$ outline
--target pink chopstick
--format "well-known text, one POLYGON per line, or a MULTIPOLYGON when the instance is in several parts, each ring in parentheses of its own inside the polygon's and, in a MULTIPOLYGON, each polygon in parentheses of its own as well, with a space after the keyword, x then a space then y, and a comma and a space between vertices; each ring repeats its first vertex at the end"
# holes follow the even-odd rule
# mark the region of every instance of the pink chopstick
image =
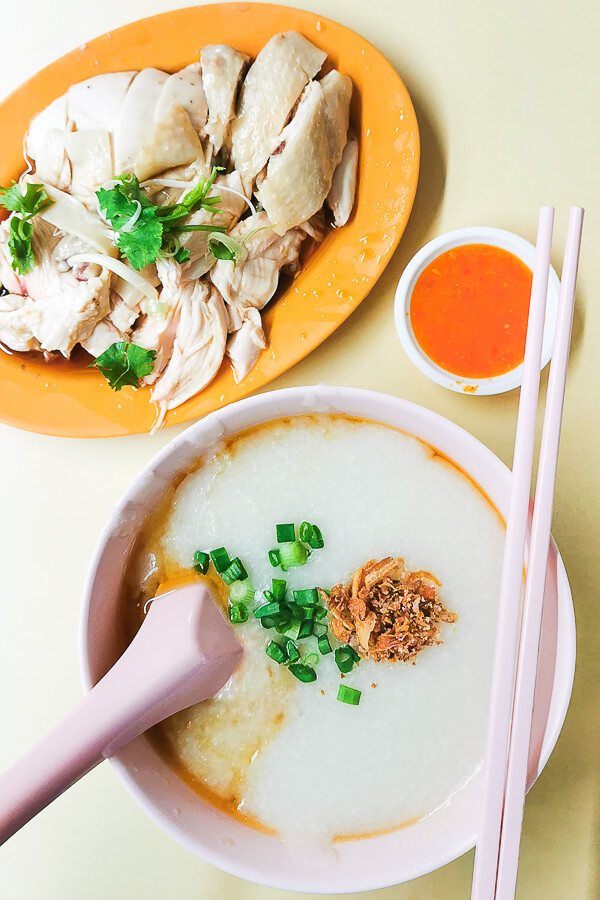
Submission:
POLYGON ((517 654, 524 555, 526 538, 538 399, 542 343, 550 259, 554 210, 544 206, 540 211, 524 363, 523 379, 520 397, 513 464, 513 476, 504 550, 485 757, 483 799, 473 875, 472 900, 492 900, 495 890, 511 717, 514 678, 517 654))
POLYGON ((512 900, 515 894, 527 773, 545 582, 550 539, 555 483, 567 368, 568 362, 583 217, 583 209, 573 206, 570 213, 562 273, 557 328, 554 341, 542 435, 531 535, 511 731, 496 888, 496 900, 512 900))

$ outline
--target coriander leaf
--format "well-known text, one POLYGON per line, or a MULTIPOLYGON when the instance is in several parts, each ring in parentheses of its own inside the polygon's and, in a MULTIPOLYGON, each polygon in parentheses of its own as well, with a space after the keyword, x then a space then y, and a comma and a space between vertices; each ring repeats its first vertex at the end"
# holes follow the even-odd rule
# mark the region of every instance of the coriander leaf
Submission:
POLYGON ((219 171, 224 171, 221 167, 213 166, 211 173, 208 180, 201 179, 196 186, 181 199, 180 203, 190 211, 200 208, 203 208, 210 212, 223 212, 215 206, 221 202, 221 197, 207 197, 208 193, 212 187, 219 171))
POLYGON ((190 251, 186 248, 180 247, 174 255, 174 260, 180 264, 187 261, 190 257, 190 251))
POLYGON ((125 385, 137 387, 141 378, 148 375, 152 372, 156 355, 156 350, 147 350, 131 343, 123 342, 118 342, 113 344, 96 359, 89 367, 96 367, 104 375, 113 390, 118 391, 125 385))
POLYGON ((49 198, 41 184, 25 183, 25 194, 22 193, 22 185, 13 181, 11 186, 7 188, 0 186, 0 205, 6 209, 20 214, 25 218, 29 218, 41 212, 51 206, 53 202, 49 198))
POLYGON ((114 180, 120 183, 114 186, 127 200, 140 202, 142 206, 149 207, 153 205, 141 191, 138 178, 134 173, 118 176, 114 180))
POLYGON ((156 260, 160 254, 163 232, 162 224, 156 218, 153 208, 144 208, 141 213, 134 227, 129 231, 118 232, 116 238, 116 244, 122 254, 126 256, 132 267, 138 271, 156 260))
POLYGON ((25 219, 21 219, 17 215, 13 215, 10 220, 10 228, 9 233, 8 246, 11 256, 11 265, 14 271, 20 275, 26 275, 31 271, 34 265, 34 257, 31 245, 31 240, 33 229, 31 222, 25 219))
POLYGON ((216 232, 213 232, 208 239, 208 247, 213 256, 220 260, 234 261, 234 265, 244 255, 244 248, 239 242, 227 235, 216 232))

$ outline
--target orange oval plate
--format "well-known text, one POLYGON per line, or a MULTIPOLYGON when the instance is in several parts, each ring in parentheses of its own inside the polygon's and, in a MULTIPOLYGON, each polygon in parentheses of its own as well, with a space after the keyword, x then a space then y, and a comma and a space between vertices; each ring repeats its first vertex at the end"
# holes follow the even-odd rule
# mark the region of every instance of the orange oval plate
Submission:
MULTIPOLYGON (((410 97, 401 79, 385 58, 359 35, 334 22, 307 12, 282 6, 242 3, 194 7, 158 15, 127 25, 87 43, 42 70, 0 104, 0 132, 3 136, 0 184, 7 184, 23 170, 22 139, 32 117, 76 82, 104 72, 155 67, 172 72, 198 59, 201 46, 211 43, 225 43, 254 56, 276 32, 298 30, 327 53, 332 65, 353 78, 354 90, 351 121, 361 140, 357 200, 353 217, 345 227, 331 233, 305 265, 286 292, 267 308, 263 318, 268 344, 253 371, 237 386, 226 360, 212 383, 201 393, 167 415, 166 424, 180 423, 204 415, 261 387, 299 361, 330 335, 364 299, 388 262, 406 226, 416 190, 419 164, 418 126, 410 97)), ((23 356, 0 353, 0 421, 39 433, 77 437, 102 437, 149 432, 157 414, 148 389, 113 391, 98 372, 68 363, 49 364, 23 356)))

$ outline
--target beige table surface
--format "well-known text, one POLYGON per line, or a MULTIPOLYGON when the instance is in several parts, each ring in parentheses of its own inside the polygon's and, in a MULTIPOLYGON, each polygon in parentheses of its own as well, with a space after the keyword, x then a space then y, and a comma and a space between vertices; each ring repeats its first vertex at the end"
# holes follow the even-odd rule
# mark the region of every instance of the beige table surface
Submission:
MULTIPOLYGON (((577 203, 587 208, 558 482, 554 529, 572 584, 578 624, 578 662, 572 704, 556 750, 527 801, 518 896, 530 900, 600 899, 600 697, 600 630, 598 626, 600 567, 600 416, 597 403, 600 374, 600 131, 598 120, 600 6, 596 0, 472 0, 309 0, 305 7, 340 21, 371 40, 400 71, 414 100, 422 134, 422 173, 414 211, 400 248, 366 302, 328 342, 271 386, 279 387, 324 381, 379 389, 427 405, 469 429, 507 462, 511 460, 517 393, 495 398, 460 397, 431 384, 409 364, 396 338, 392 318, 394 287, 407 261, 426 240, 450 228, 473 224, 506 227, 534 240, 538 206, 548 202, 558 209, 554 261, 559 266, 569 204, 577 203)), ((0 427, 0 565, 0 771, 17 757, 80 697, 77 642, 79 600, 90 555, 107 515, 140 467, 177 433, 172 429, 155 436, 83 441, 49 438, 0 427)), ((226 875, 188 854, 151 823, 125 792, 108 766, 104 764, 44 812, 0 851, 0 899, 5 900, 275 900, 300 896, 258 887, 226 875)), ((34 71, 89 38, 141 16, 182 5, 175 0, 27 0, 2 0, 0 94, 4 96, 34 71)), ((365 895, 378 900, 450 900, 469 897, 472 853, 411 884, 365 895)))

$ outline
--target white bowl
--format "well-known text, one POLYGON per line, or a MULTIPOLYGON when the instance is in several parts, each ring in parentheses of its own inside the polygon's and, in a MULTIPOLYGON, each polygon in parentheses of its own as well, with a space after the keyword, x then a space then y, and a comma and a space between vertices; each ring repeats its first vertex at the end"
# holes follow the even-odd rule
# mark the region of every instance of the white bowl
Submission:
MULTIPOLYGON (((278 889, 320 893, 337 893, 370 890, 403 882, 428 872, 456 858, 475 844, 481 782, 477 776, 446 805, 430 816, 410 826, 375 837, 336 844, 334 851, 319 858, 294 855, 278 838, 251 829, 202 801, 165 763, 143 734, 110 761, 130 792, 150 817, 178 842, 211 863, 235 875, 278 889)), ((116 605, 127 556, 144 521, 176 477, 219 440, 248 427, 285 416, 315 412, 338 412, 389 424, 419 437, 457 463, 483 490, 506 517, 512 473, 490 450, 461 428, 429 410, 391 396, 357 389, 317 386, 269 392, 237 402, 202 419, 178 436, 144 469, 118 505, 104 531, 92 561, 85 592, 81 626, 81 668, 86 691, 99 680, 125 649, 116 605)), ((571 693, 575 655, 575 633, 571 593, 562 561, 553 544, 549 562, 544 625, 536 694, 536 713, 529 767, 529 783, 533 782, 545 764, 559 736, 571 693)))
MULTIPOLYGON (((475 226, 451 231, 437 237, 424 246, 408 263, 398 283, 395 298, 395 318, 396 328, 404 349, 411 360, 422 373, 441 386, 461 393, 486 395, 502 393, 521 386, 523 374, 522 364, 506 373, 494 377, 475 379, 457 375, 440 367, 430 359, 420 346, 413 332, 410 317, 410 305, 413 289, 422 271, 437 257, 446 251, 465 244, 488 244, 511 252, 533 271, 535 246, 514 233, 496 228, 475 226)), ((550 361, 557 316, 560 282, 555 270, 550 267, 541 366, 542 370, 550 361)))

